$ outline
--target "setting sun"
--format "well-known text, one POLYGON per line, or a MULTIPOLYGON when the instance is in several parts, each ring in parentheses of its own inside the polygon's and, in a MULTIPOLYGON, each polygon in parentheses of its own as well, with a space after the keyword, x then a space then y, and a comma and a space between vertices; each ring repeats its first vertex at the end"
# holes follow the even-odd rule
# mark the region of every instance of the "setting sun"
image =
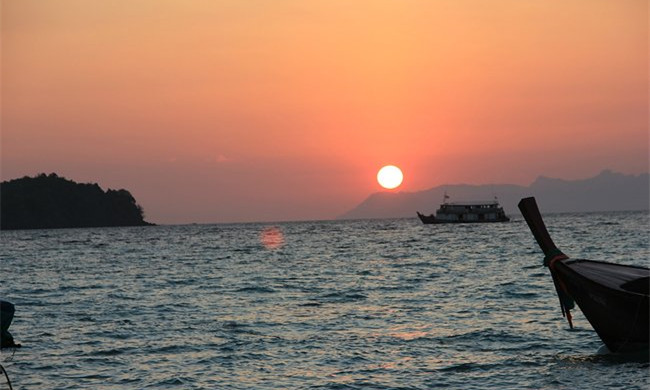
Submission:
POLYGON ((398 187, 402 183, 403 177, 402 171, 397 167, 392 165, 388 165, 380 169, 377 175, 377 180, 379 184, 383 187, 387 189, 393 189, 398 187))

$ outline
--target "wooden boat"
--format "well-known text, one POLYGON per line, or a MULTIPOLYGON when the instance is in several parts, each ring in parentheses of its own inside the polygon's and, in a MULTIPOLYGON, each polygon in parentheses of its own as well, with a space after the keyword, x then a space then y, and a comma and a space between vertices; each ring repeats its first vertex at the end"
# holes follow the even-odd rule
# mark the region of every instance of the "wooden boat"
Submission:
POLYGON ((506 222, 510 220, 496 199, 492 201, 474 202, 445 202, 449 197, 445 193, 443 202, 440 206, 435 215, 424 215, 419 212, 417 214, 421 221, 425 224, 458 223, 475 223, 498 222, 506 222))
POLYGON ((611 352, 626 352, 648 349, 650 332, 649 319, 649 311, 650 269, 640 266, 624 265, 598 261, 579 259, 571 259, 556 247, 547 230, 537 206, 535 198, 523 198, 518 205, 536 240, 545 255, 544 264, 549 267, 560 302, 563 315, 567 318, 569 325, 573 327, 571 313, 575 301, 598 335, 611 352))
POLYGON ((8 330, 10 326, 14 316, 15 310, 15 306, 11 303, 6 301, 0 300, 0 349, 9 348, 18 348, 22 345, 14 343, 14 338, 8 330))

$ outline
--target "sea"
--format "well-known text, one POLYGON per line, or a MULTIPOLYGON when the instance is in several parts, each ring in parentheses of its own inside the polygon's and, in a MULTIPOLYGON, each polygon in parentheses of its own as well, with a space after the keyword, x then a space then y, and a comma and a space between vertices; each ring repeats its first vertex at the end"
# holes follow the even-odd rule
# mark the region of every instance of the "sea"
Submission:
MULTIPOLYGON (((257 223, 11 231, 0 232, 0 298, 15 303, 16 313, 10 330, 23 348, 0 351, 0 361, 14 389, 569 389, 649 389, 650 371, 647 354, 622 355, 609 353, 582 313, 575 309, 573 330, 563 318, 549 272, 542 265, 543 256, 523 219, 515 215, 510 223, 443 225, 423 225, 415 218, 401 219, 257 223)), ((545 214, 546 225, 559 248, 571 257, 650 266, 650 220, 648 212, 545 214)))

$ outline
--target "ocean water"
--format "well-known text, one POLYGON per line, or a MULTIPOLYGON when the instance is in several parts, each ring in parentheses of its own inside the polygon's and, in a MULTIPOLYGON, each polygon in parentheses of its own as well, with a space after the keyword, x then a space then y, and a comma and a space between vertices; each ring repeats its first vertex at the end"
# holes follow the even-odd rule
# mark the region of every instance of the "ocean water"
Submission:
MULTIPOLYGON (((1 297, 14 303, 17 309, 11 331, 24 348, 0 352, 0 360, 16 389, 598 389, 648 389, 650 366, 644 357, 599 353, 602 343, 579 310, 575 310, 574 331, 563 320, 549 273, 541 264, 543 257, 522 217, 515 217, 509 224, 423 225, 416 219, 170 226, 19 231, 3 231, 0 235, 1 297)), ((650 222, 647 212, 545 215, 545 220, 558 246, 571 256, 649 266, 650 222)))

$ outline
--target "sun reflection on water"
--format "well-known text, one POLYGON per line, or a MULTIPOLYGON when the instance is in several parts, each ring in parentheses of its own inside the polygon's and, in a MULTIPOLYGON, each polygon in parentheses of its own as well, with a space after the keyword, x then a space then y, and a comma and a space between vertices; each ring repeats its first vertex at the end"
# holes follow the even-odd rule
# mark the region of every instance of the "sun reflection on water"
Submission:
POLYGON ((260 235, 260 240, 263 246, 268 250, 273 250, 281 248, 285 244, 284 235, 278 227, 274 226, 270 226, 263 229, 260 235))

